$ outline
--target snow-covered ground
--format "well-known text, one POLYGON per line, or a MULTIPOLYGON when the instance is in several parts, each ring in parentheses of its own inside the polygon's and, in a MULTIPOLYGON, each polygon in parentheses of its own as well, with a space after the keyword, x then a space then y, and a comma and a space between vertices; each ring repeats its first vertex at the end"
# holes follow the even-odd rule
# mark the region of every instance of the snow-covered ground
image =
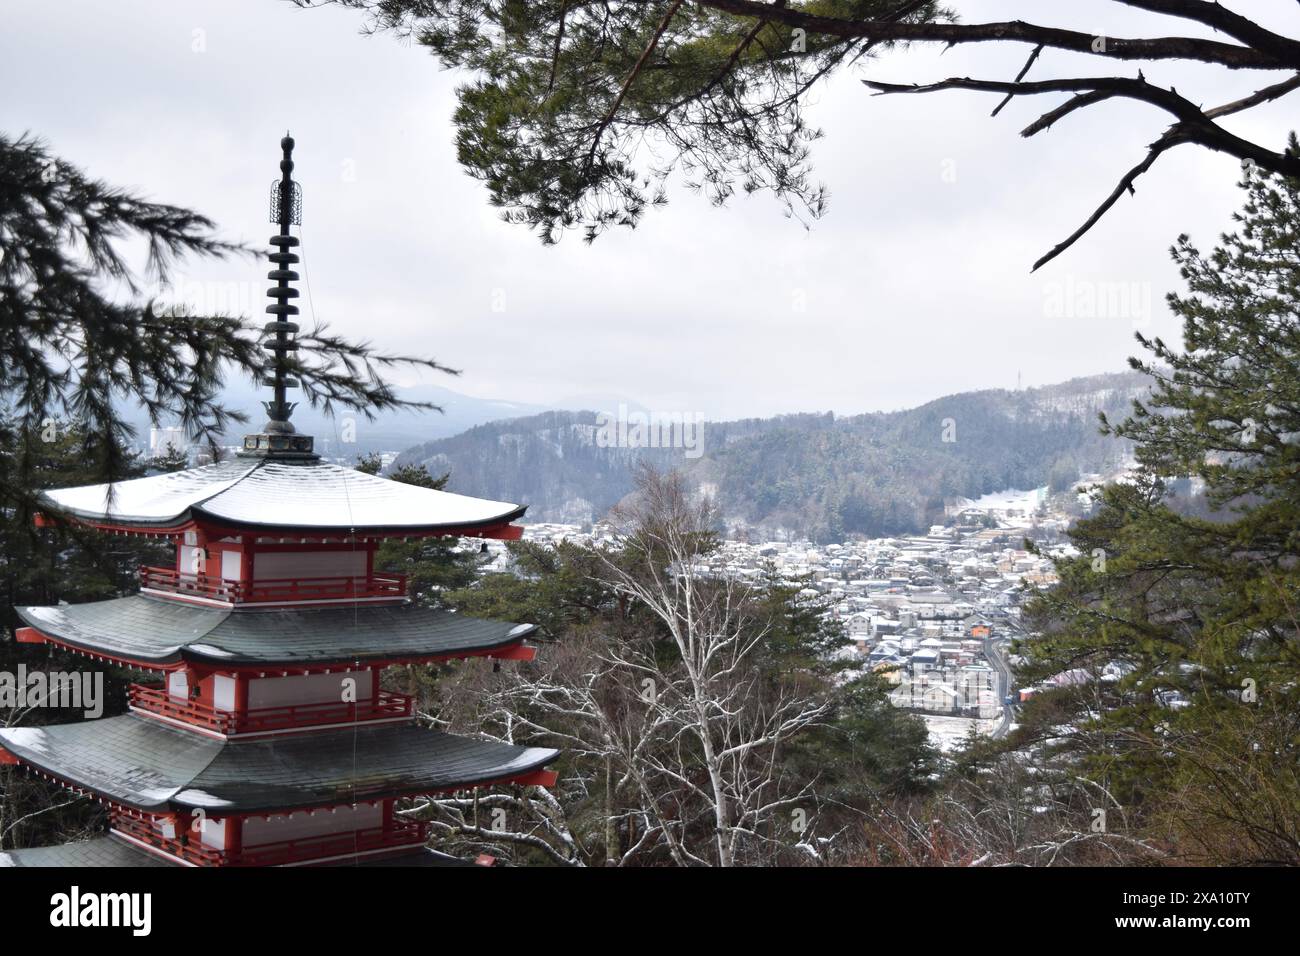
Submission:
POLYGON ((998 719, 984 719, 976 720, 958 717, 932 716, 927 715, 922 718, 927 726, 931 740, 941 751, 948 752, 957 748, 966 738, 972 727, 980 734, 986 735, 992 732, 998 725, 998 719))
POLYGON ((1009 489, 981 496, 977 499, 962 499, 958 510, 973 510, 986 512, 991 514, 1002 513, 1012 510, 1028 514, 1034 512, 1047 496, 1048 488, 1044 487, 1027 490, 1009 489))

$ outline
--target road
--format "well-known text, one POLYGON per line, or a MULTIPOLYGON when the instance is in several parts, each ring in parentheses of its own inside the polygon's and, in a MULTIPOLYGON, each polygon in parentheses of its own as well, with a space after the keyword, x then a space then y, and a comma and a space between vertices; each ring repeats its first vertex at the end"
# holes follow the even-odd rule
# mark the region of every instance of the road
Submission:
POLYGON ((991 636, 983 640, 983 654, 998 674, 997 687, 997 698, 1000 704, 1002 715, 999 724, 991 733, 992 738, 1002 737, 1008 732, 1013 718, 1013 707, 1005 702, 1012 685, 1012 677, 1009 665, 996 646, 996 643, 991 636))

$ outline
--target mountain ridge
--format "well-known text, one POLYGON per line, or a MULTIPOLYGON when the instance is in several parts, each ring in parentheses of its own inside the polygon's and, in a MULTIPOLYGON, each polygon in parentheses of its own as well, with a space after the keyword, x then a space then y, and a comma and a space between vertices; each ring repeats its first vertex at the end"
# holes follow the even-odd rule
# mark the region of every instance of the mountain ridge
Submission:
POLYGON ((459 434, 426 441, 401 453, 394 465, 423 464, 436 473, 450 472, 450 490, 529 504, 529 520, 585 524, 599 518, 632 489, 632 469, 638 461, 681 470, 696 487, 711 492, 730 528, 805 536, 817 540, 921 531, 942 519, 946 502, 1014 488, 1066 487, 1082 474, 1112 471, 1128 458, 1127 443, 1097 433, 1097 412, 1123 417, 1134 399, 1149 391, 1149 378, 1135 371, 1078 377, 1061 383, 1019 390, 993 389, 954 393, 910 409, 839 416, 827 411, 704 423, 698 457, 690 447, 646 447, 633 444, 645 436, 625 427, 624 443, 601 443, 615 434, 610 421, 618 412, 556 411, 480 424, 459 434))

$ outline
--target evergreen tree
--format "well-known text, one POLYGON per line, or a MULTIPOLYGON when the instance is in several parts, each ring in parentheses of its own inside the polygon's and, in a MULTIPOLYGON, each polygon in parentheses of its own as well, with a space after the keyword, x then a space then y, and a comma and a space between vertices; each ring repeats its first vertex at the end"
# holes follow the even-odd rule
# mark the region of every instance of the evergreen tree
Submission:
MULTIPOLYGON (((184 208, 151 202, 91 178, 29 136, 14 140, 0 133, 0 395, 13 409, 1 442, 21 453, 31 446, 12 428, 35 433, 58 419, 77 419, 84 460, 96 464, 96 479, 121 478, 129 464, 124 455, 134 431, 122 414, 127 401, 142 405, 154 423, 177 420, 192 438, 212 444, 240 415, 223 405, 218 394, 229 370, 259 378, 264 362, 261 327, 237 317, 187 314, 185 308, 161 302, 175 261, 182 256, 223 256, 248 250, 217 238, 211 220, 184 208), (140 242, 147 251, 143 278, 126 261, 123 245, 140 242)), ((375 369, 399 363, 440 370, 434 361, 381 353, 318 328, 298 336, 299 347, 288 364, 308 403, 327 409, 337 406, 372 415, 396 407, 433 407, 400 399, 375 369)), ((9 494, 32 494, 34 462, 20 456, 6 474, 9 494)))
POLYGON ((629 612, 625 602, 620 603, 610 588, 595 577, 597 563, 589 549, 567 541, 552 545, 537 542, 519 541, 508 544, 512 571, 484 574, 476 584, 450 594, 447 599, 452 605, 477 616, 536 624, 542 640, 558 641, 574 629, 601 621, 622 621, 629 612))
MULTIPOLYGON (((0 426, 0 531, 0 670, 14 675, 21 664, 31 671, 76 671, 86 668, 86 659, 54 648, 13 643, 13 631, 22 624, 14 609, 19 606, 85 602, 122 596, 136 589, 138 565, 164 563, 169 553, 166 544, 145 539, 111 538, 70 525, 53 524, 37 527, 30 496, 5 492, 16 483, 9 472, 22 460, 30 470, 29 479, 39 487, 87 483, 101 465, 83 457, 86 440, 83 426, 74 422, 53 422, 33 434, 11 417, 0 426), (13 446, 15 440, 28 443, 26 449, 13 446)), ((75 839, 102 816, 102 809, 88 799, 51 799, 49 785, 11 767, 0 768, 0 848, 49 844, 75 839)), ((23 710, 0 705, 0 725, 58 723, 82 719, 82 713, 42 708, 23 710)), ((105 715, 124 712, 128 672, 105 668, 105 715)), ((124 477, 140 476, 144 469, 125 448, 117 453, 126 466, 124 477)))
POLYGON ((1171 250, 1189 289, 1168 299, 1183 322, 1183 349, 1138 336, 1153 358, 1132 363, 1155 379, 1154 393, 1124 422, 1104 428, 1135 443, 1139 469, 1134 481, 1105 488, 1097 511, 1070 532, 1080 557, 1058 563, 1062 585, 1036 599, 1027 609, 1044 633, 1026 644, 1025 682, 1067 674, 1064 686, 1039 698, 1029 710, 1025 740, 1037 739, 1084 768, 1096 785, 1124 807, 1134 825, 1178 854, 1211 862, 1300 862, 1300 620, 1300 480, 1300 386, 1294 374, 1300 351, 1300 181, 1247 172, 1239 227, 1206 256, 1184 235, 1171 250), (1169 496, 1171 480, 1199 478, 1212 511, 1207 516, 1190 513, 1169 496), (1066 735, 1049 729, 1068 720, 1075 729, 1066 735))
POLYGON ((782 577, 774 563, 769 561, 764 566, 754 589, 754 597, 758 616, 767 622, 768 629, 759 660, 779 679, 804 670, 828 677, 838 668, 837 653, 850 644, 841 625, 825 616, 833 602, 829 597, 804 595, 814 576, 809 574, 789 582, 782 577))
POLYGON ((169 441, 166 447, 161 454, 156 456, 149 461, 150 470, 157 472, 170 473, 186 470, 189 466, 189 455, 185 450, 177 448, 175 444, 169 441))
MULTIPOLYGON (((478 550, 470 550, 454 537, 434 537, 409 541, 390 540, 381 545, 376 555, 375 566, 378 571, 406 574, 410 597, 417 603, 433 606, 443 606, 447 592, 467 587, 473 583, 482 560, 478 550)), ((449 474, 434 478, 423 465, 403 465, 387 476, 392 480, 435 490, 443 490, 450 478, 449 474)), ((357 469, 369 474, 378 474, 381 468, 379 456, 373 453, 359 458, 357 469)))
POLYGON ((529 224, 549 243, 568 228, 582 228, 589 240, 614 225, 634 227, 649 207, 666 203, 665 181, 674 170, 719 205, 738 192, 771 191, 796 213, 817 217, 825 207, 825 189, 810 176, 810 146, 821 134, 807 124, 803 108, 817 82, 898 44, 1033 44, 1028 63, 1016 79, 955 77, 925 84, 864 81, 875 94, 911 94, 963 88, 1004 99, 1055 92, 1075 95, 1025 127, 1023 136, 1044 132, 1067 114, 1123 97, 1165 110, 1173 122, 1082 226, 1037 261, 1049 261, 1087 232, 1166 150, 1191 142, 1285 175, 1300 175, 1300 162, 1263 140, 1253 142, 1220 128, 1218 117, 1254 109, 1296 89, 1300 41, 1215 4, 1198 0, 1114 0, 1120 10, 1138 6, 1158 17, 1155 37, 1116 37, 1063 28, 1048 4, 1034 4, 1035 22, 962 23, 958 11, 931 0, 824 0, 796 3, 731 0, 577 3, 566 0, 455 0, 293 0, 304 8, 331 2, 367 11, 367 30, 388 30, 425 46, 447 66, 464 68, 472 78, 458 89, 458 158, 471 174, 484 182, 508 221, 529 224), (1185 60, 1234 70, 1246 67, 1271 71, 1281 81, 1217 108, 1148 82, 1115 60, 1185 60), (1044 49, 1075 53, 1054 63, 1093 60, 1079 75, 1026 75, 1044 49), (1226 42, 1179 35, 1188 21, 1222 34, 1226 42))
POLYGON ((1056 461, 1051 468, 1048 479, 1049 493, 1057 494, 1071 491, 1074 487, 1079 478, 1079 469, 1073 458, 1068 456, 1064 456, 1056 461))
MULTIPOLYGON (((156 559, 167 553, 167 545, 146 539, 112 538, 74 526, 51 522, 40 528, 36 524, 37 509, 27 494, 6 492, 16 484, 12 473, 19 461, 31 469, 30 478, 37 487, 55 487, 87 483, 101 469, 101 463, 84 458, 85 426, 75 422, 54 422, 34 433, 26 431, 13 418, 0 420, 0 565, 3 577, 4 625, 9 630, 18 623, 12 607, 30 604, 74 603, 117 596, 135 588, 139 563, 158 563, 156 559)), ((125 448, 116 453, 125 464, 124 479, 144 475, 144 464, 125 448)))

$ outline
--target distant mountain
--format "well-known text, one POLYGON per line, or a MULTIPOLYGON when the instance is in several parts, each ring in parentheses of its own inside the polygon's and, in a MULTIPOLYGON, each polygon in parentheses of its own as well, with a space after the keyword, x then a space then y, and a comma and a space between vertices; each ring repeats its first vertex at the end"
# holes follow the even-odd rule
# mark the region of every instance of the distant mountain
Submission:
MULTIPOLYGON (((341 419, 349 414, 356 421, 356 446, 359 453, 384 450, 398 451, 418 441, 452 436, 485 422, 530 415, 543 411, 546 406, 468 396, 438 385, 397 388, 398 395, 405 400, 429 402, 440 407, 442 411, 401 411, 385 413, 371 423, 358 413, 338 412, 333 420, 304 404, 294 411, 293 420, 297 428, 328 442, 335 441, 341 434, 341 419)), ((261 419, 265 417, 260 405, 261 396, 255 395, 250 387, 250 406, 255 407, 261 419)))
MULTIPOLYGON (((452 491, 529 504, 528 520, 584 523, 598 518, 632 489, 631 467, 639 460, 681 469, 697 486, 713 494, 729 523, 767 533, 792 533, 820 540, 919 531, 942 520, 945 502, 1013 488, 1066 487, 1081 474, 1110 471, 1129 457, 1128 444, 1097 434, 1097 412, 1123 418, 1134 398, 1146 393, 1148 379, 1137 372, 1079 378, 1061 384, 1017 391, 991 390, 954 394, 910 410, 835 418, 833 414, 807 414, 703 424, 700 444, 689 452, 681 447, 639 447, 634 411, 624 442, 611 441, 609 417, 592 411, 552 412, 478 425, 461 434, 425 442, 401 454, 397 464, 424 463, 434 472, 450 471, 452 491)), ((674 433, 690 440, 690 430, 674 433)))
MULTIPOLYGON (((421 441, 455 435, 482 423, 536 414, 547 406, 470 397, 441 386, 426 385, 395 389, 401 398, 412 401, 425 401, 441 407, 442 411, 400 411, 385 413, 372 422, 356 412, 336 411, 334 419, 302 402, 291 419, 299 431, 316 437, 317 450, 329 456, 352 456, 378 451, 398 451, 421 441), (355 420, 355 442, 345 445, 341 440, 347 416, 355 420)), ((223 403, 250 416, 250 426, 259 426, 266 418, 261 402, 269 397, 267 389, 257 387, 245 378, 231 378, 223 390, 223 403)), ((141 408, 125 412, 137 431, 137 442, 148 443, 150 422, 141 408)), ((228 443, 235 444, 248 428, 236 427, 226 438, 228 443)))
POLYGON ((646 457, 667 468, 680 463, 682 452, 670 449, 600 447, 597 440, 598 413, 590 411, 554 411, 518 419, 481 425, 453 437, 427 442, 403 452, 393 466, 420 462, 436 473, 451 471, 450 490, 496 499, 529 503, 528 520, 586 523, 600 516, 632 489, 630 470, 637 460, 646 457))

